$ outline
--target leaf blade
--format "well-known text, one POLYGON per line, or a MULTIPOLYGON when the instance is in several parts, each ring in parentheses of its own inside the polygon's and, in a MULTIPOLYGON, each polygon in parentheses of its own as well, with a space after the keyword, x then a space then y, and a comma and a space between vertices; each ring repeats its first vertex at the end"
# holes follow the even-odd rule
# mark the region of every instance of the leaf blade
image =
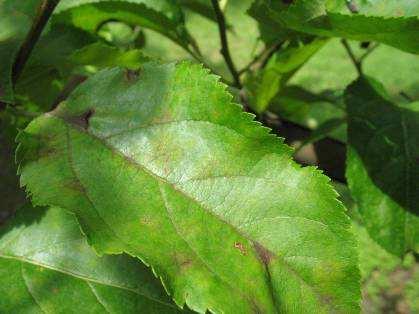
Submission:
POLYGON ((81 233, 76 220, 74 216, 58 208, 41 209, 27 206, 22 210, 18 211, 17 215, 7 228, 2 230, 0 240, 0 259, 2 278, 9 285, 2 285, 1 290, 3 297, 0 303, 0 309, 6 312, 22 306, 22 300, 27 300, 28 308, 34 311, 48 312, 75 310, 84 311, 88 305, 91 313, 99 313, 109 309, 118 312, 123 311, 133 313, 146 310, 152 312, 174 313, 179 311, 169 300, 157 281, 147 268, 134 259, 125 255, 98 257, 94 251, 88 246, 84 237, 81 233), (119 298, 112 297, 115 293, 119 298), (9 287, 14 287, 11 292, 9 287))
POLYGON ((117 69, 103 71, 87 81, 54 112, 40 118, 21 134, 18 155, 21 165, 21 181, 33 195, 35 202, 56 204, 75 212, 92 245, 99 251, 105 253, 128 252, 153 266, 177 304, 187 303, 191 309, 202 312, 208 309, 218 312, 286 311, 294 307, 325 312, 332 309, 357 313, 359 292, 356 256, 343 207, 336 199, 336 195, 325 177, 311 168, 299 168, 291 159, 291 150, 234 105, 224 86, 199 66, 182 63, 164 65, 146 64, 136 79, 128 79, 124 71, 117 69), (31 147, 40 148, 31 158, 31 147), (52 138, 46 134, 50 129, 56 130, 52 138), (58 172, 60 177, 50 178, 49 174, 58 172), (303 190, 307 193, 306 197, 300 197, 303 190), (58 189, 63 197, 57 198, 58 189), (52 184, 54 189, 44 189, 52 184))
POLYGON ((360 211, 371 237, 391 253, 401 256, 408 250, 418 250, 419 236, 417 232, 419 220, 417 216, 418 212, 416 192, 418 188, 416 183, 417 171, 414 167, 418 153, 416 146, 418 139, 416 130, 419 124, 417 106, 400 107, 387 100, 382 91, 382 87, 375 82, 367 79, 360 79, 348 87, 346 94, 346 98, 348 113, 348 161, 346 173, 351 191, 353 196, 359 204, 360 211))
POLYGON ((337 2, 320 0, 313 1, 297 0, 293 4, 289 5, 278 3, 273 4, 263 0, 258 2, 253 7, 251 13, 256 19, 261 16, 260 10, 268 8, 270 19, 282 26, 293 30, 319 36, 332 37, 339 37, 361 41, 374 41, 383 43, 411 53, 419 54, 419 44, 415 39, 419 26, 418 11, 416 7, 411 10, 414 12, 408 12, 406 16, 399 16, 389 15, 389 11, 394 12, 390 10, 377 10, 366 5, 362 4, 358 7, 359 14, 353 14, 348 10, 342 10, 343 3, 338 4, 337 2), (382 15, 370 15, 372 13, 382 12, 382 15), (369 15, 363 15, 364 12, 369 15))

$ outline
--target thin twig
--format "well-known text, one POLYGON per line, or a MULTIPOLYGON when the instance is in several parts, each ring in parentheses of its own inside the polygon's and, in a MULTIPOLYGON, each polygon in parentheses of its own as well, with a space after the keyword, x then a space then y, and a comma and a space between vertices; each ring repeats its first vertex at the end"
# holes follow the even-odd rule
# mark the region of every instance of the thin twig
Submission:
POLYGON ((18 52, 14 63, 12 69, 12 81, 13 85, 15 85, 24 68, 31 53, 42 32, 50 17, 53 11, 57 5, 60 0, 43 0, 39 6, 37 15, 35 18, 31 28, 20 48, 18 52))
POLYGON ((413 98, 409 96, 406 92, 402 91, 398 94, 401 96, 409 102, 413 102, 413 98))
POLYGON ((258 54, 243 68, 239 71, 238 72, 239 76, 243 74, 252 68, 255 64, 259 63, 264 64, 272 55, 274 53, 280 48, 283 42, 279 42, 267 47, 266 47, 258 54))
POLYGON ((217 21, 219 30, 221 45, 221 52, 231 73, 233 77, 234 82, 234 86, 240 89, 242 86, 239 75, 233 62, 230 53, 228 45, 226 30, 226 24, 223 12, 221 10, 219 5, 218 0, 211 0, 214 11, 217 21))
POLYGON ((53 110, 63 101, 68 97, 75 88, 87 79, 87 77, 83 75, 76 75, 69 79, 69 80, 65 86, 63 88, 60 93, 54 101, 51 107, 51 110, 53 110))
POLYGON ((361 62, 357 59, 350 46, 346 39, 342 39, 341 41, 347 52, 354 65, 356 68, 359 75, 362 75, 362 71, 361 62))
POLYGON ((10 105, 9 110, 15 114, 15 115, 24 117, 33 118, 37 117, 41 114, 40 113, 27 111, 28 110, 20 109, 22 108, 18 106, 12 107, 10 105))
POLYGON ((379 43, 375 43, 372 47, 369 47, 367 51, 359 58, 359 63, 363 63, 361 62, 372 53, 379 45, 379 43))

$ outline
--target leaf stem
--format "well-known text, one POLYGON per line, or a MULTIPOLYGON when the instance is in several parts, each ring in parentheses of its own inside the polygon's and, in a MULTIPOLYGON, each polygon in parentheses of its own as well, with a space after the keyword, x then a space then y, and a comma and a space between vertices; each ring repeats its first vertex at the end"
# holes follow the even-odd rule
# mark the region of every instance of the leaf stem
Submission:
POLYGON ((357 71, 359 75, 362 75, 362 68, 360 60, 358 60, 353 52, 353 51, 346 39, 342 39, 341 42, 345 48, 357 71))
POLYGON ((33 22, 32 26, 20 48, 16 56, 15 61, 12 68, 12 81, 13 85, 15 85, 24 68, 29 57, 44 28, 48 21, 53 11, 59 2, 61 0, 43 0, 40 5, 36 16, 33 22))
POLYGON ((279 42, 269 46, 267 46, 249 62, 245 67, 238 71, 238 74, 241 75, 248 71, 249 70, 256 64, 260 62, 263 65, 272 55, 274 53, 278 50, 279 50, 283 42, 279 42))
POLYGON ((359 61, 360 63, 374 51, 379 45, 379 43, 374 44, 371 48, 370 46, 367 51, 359 58, 359 61))
POLYGON ((83 75, 74 75, 74 76, 70 78, 66 85, 63 88, 60 93, 54 101, 51 107, 51 110, 53 110, 63 101, 71 94, 71 92, 87 79, 87 77, 83 75))
POLYGON ((221 49, 220 51, 223 56, 230 71, 233 77, 234 82, 234 86, 240 89, 242 86, 239 75, 234 64, 230 54, 227 38, 226 29, 226 24, 224 15, 219 6, 218 0, 211 0, 211 1, 217 21, 218 25, 221 44, 221 49))

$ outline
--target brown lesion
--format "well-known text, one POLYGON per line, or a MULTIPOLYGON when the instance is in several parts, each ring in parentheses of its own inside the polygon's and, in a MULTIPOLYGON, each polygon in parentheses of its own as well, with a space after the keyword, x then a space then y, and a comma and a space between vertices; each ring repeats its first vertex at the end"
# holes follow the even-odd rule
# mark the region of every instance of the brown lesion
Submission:
POLYGON ((126 82, 131 83, 132 83, 138 80, 138 79, 140 72, 139 70, 126 69, 124 73, 124 78, 126 82))
POLYGON ((76 192, 83 193, 85 192, 83 187, 78 180, 72 180, 70 181, 65 183, 64 187, 76 192))
POLYGON ((85 130, 87 130, 88 129, 91 117, 94 115, 95 111, 92 107, 91 109, 89 109, 85 112, 80 115, 72 117, 66 117, 65 120, 69 123, 77 126, 85 130))
POLYGON ((181 270, 185 270, 189 269, 192 265, 193 264, 193 260, 189 257, 184 255, 184 254, 175 253, 174 258, 176 265, 178 265, 181 270))
POLYGON ((247 251, 244 245, 240 242, 236 241, 234 244, 234 248, 238 249, 243 255, 247 255, 247 251))

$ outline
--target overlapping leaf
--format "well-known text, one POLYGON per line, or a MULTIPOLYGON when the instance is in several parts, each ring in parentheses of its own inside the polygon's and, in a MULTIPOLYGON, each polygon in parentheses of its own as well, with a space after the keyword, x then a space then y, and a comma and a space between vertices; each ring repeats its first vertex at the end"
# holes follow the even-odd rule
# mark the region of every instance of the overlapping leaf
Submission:
POLYGON ((181 46, 188 49, 195 44, 184 26, 184 19, 183 14, 178 4, 172 0, 63 0, 57 8, 54 17, 55 22, 70 24, 91 32, 95 32, 105 23, 112 20, 116 20, 124 22, 130 25, 138 25, 144 27, 149 28, 162 34, 173 40, 181 46))
POLYGON ((224 86, 199 66, 183 63, 163 65, 145 64, 137 76, 118 68, 100 72, 88 80, 54 111, 34 120, 20 136, 17 157, 20 163, 21 183, 26 186, 35 203, 61 206, 75 213, 91 244, 100 253, 128 253, 151 265, 177 304, 187 303, 192 310, 232 313, 311 312, 322 313, 335 312, 348 313, 359 312, 359 277, 353 239, 348 229, 349 221, 326 177, 311 167, 301 168, 291 160, 291 150, 234 105, 224 86))
POLYGON ((71 70, 74 65, 69 63, 68 57, 75 51, 93 42, 95 38, 88 33, 73 27, 58 25, 50 28, 39 40, 35 48, 31 54, 23 71, 15 87, 16 98, 20 103, 33 102, 43 111, 47 111, 60 92, 64 83, 71 74, 71 70))
POLYGON ((361 78, 347 89, 346 96, 348 115, 348 145, 347 178, 352 195, 357 202, 366 227, 372 237, 387 250, 393 254, 402 255, 409 250, 419 251, 419 216, 419 169, 418 165, 419 155, 419 103, 414 103, 401 107, 389 102, 383 94, 382 89, 376 82, 361 78))
POLYGON ((170 300, 156 278, 152 275, 151 271, 134 258, 123 255, 98 257, 85 240, 73 215, 58 208, 45 209, 28 207, 21 209, 7 227, 0 230, 0 273, 2 281, 0 288, 0 313, 54 313, 58 312, 100 313, 176 313, 181 312, 170 300))
POLYGON ((100 42, 97 42, 74 52, 69 58, 70 63, 73 65, 91 65, 99 69, 110 67, 119 66, 134 70, 139 69, 142 64, 149 59, 138 49, 133 49, 126 51, 105 44, 100 42))
POLYGON ((351 10, 359 13, 352 13, 348 8, 344 9, 344 1, 308 0, 297 0, 292 2, 292 4, 285 4, 281 1, 275 1, 260 0, 255 2, 250 11, 251 15, 260 20, 261 16, 268 17, 272 24, 277 24, 278 33, 284 32, 283 28, 287 28, 297 31, 321 36, 334 37, 340 37, 362 41, 374 41, 381 42, 405 51, 413 53, 419 53, 419 42, 416 37, 419 31, 419 10, 416 5, 408 6, 405 0, 403 5, 399 5, 401 9, 412 8, 403 16, 396 16, 401 10, 392 11, 396 14, 390 14, 391 10, 381 10, 378 4, 373 5, 363 2, 359 4, 351 10), (374 15, 370 14, 375 11, 374 15))
MULTIPOLYGON (((336 120, 342 121, 345 117, 345 111, 343 101, 343 92, 336 92, 326 91, 322 93, 316 94, 298 86, 290 85, 283 89, 273 100, 269 110, 277 114, 282 118, 303 126, 314 131, 329 121, 336 120)), ((344 123, 339 127, 327 135, 342 142, 346 142, 346 126, 344 123)))

